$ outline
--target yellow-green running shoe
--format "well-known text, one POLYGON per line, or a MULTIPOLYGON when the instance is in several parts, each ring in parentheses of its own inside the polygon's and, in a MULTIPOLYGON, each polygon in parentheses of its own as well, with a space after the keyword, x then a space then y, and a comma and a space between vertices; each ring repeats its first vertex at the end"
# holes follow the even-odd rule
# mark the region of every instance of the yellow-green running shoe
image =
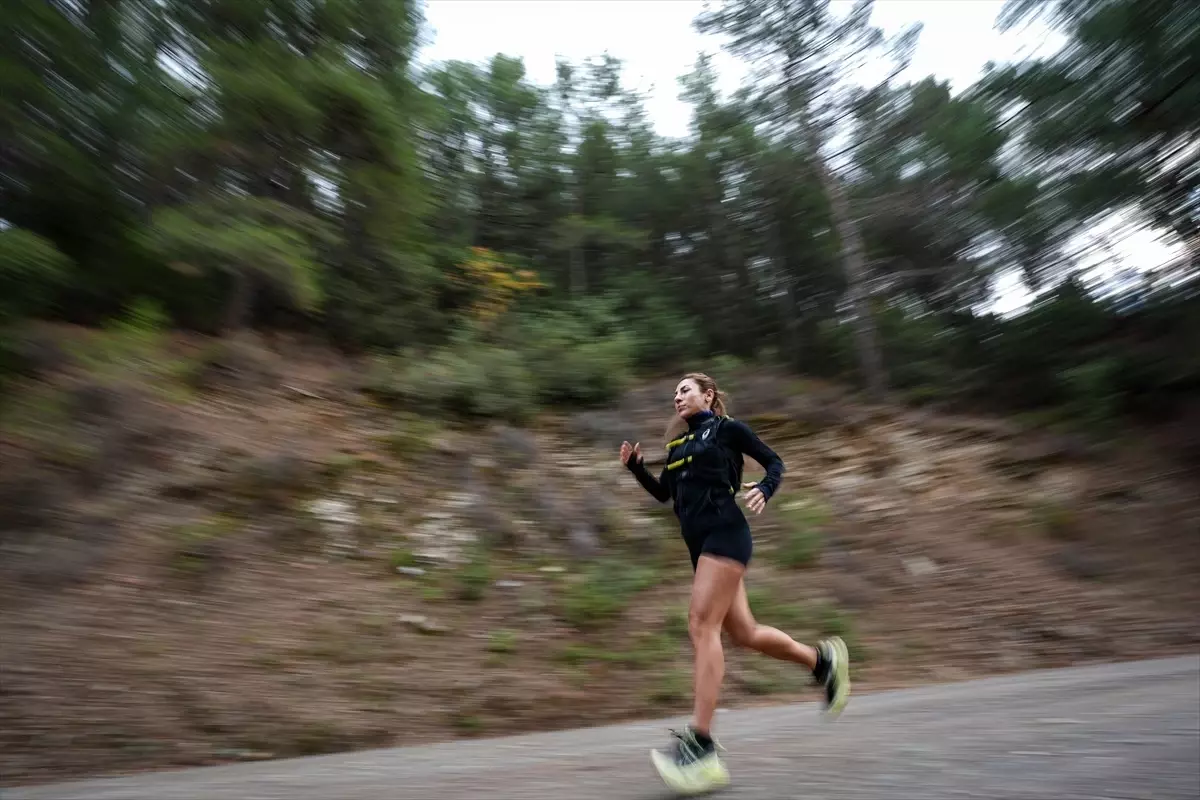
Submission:
POLYGON ((718 750, 722 749, 714 740, 703 746, 689 726, 681 731, 672 730, 671 734, 676 739, 670 752, 651 750, 652 762, 666 785, 674 792, 681 795, 693 795, 705 793, 727 786, 730 782, 729 772, 719 758, 718 750))
POLYGON ((840 637, 835 636, 818 642, 816 648, 818 652, 818 663, 813 673, 818 683, 823 684, 825 691, 825 707, 827 714, 833 717, 839 715, 845 706, 850 693, 849 662, 848 648, 840 637))

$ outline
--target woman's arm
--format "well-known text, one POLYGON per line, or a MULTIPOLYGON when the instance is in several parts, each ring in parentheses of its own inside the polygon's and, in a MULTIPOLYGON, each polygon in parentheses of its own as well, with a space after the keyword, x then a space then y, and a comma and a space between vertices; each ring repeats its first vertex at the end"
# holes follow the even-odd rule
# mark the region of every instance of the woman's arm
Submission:
POLYGON ((647 471, 641 458, 636 455, 629 459, 626 465, 629 470, 648 493, 661 503, 665 503, 671 499, 671 495, 666 483, 666 472, 665 468, 657 479, 647 471))
POLYGON ((783 461, 770 447, 763 443, 746 423, 739 420, 727 420, 724 424, 722 432, 728 432, 728 443, 743 453, 751 457, 763 467, 767 474, 755 485, 763 494, 764 500, 769 500, 779 487, 785 468, 783 461))

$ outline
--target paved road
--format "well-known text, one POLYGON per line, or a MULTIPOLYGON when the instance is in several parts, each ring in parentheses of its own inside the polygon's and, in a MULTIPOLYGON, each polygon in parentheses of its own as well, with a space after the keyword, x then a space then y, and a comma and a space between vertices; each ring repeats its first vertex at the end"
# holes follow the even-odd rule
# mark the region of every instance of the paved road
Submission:
MULTIPOLYGON (((1042 672, 974 682, 853 697, 840 722, 825 724, 811 704, 724 713, 718 717, 719 735, 726 747, 735 785, 717 796, 750 800, 793 798, 832 800, 943 800, 973 798, 1196 800, 1200 795, 1200 656, 1042 672)), ((668 797, 647 759, 648 749, 664 741, 665 727, 675 720, 547 734, 142 775, 135 777, 0 792, 8 800, 476 800, 487 797, 520 800, 664 800, 668 797)))

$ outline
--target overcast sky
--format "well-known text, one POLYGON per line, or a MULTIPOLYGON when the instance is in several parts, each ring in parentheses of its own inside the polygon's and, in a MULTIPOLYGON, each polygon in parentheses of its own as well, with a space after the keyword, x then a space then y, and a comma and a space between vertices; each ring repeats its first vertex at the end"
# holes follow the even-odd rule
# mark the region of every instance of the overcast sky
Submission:
MULTIPOLYGON (((739 61, 719 51, 719 40, 696 33, 691 24, 704 5, 702 0, 427 0, 426 17, 432 39, 422 51, 421 60, 461 59, 480 62, 498 51, 523 57, 529 77, 539 83, 552 83, 557 56, 576 62, 607 51, 624 62, 626 83, 651 93, 647 108, 660 133, 670 136, 686 135, 690 110, 678 98, 678 77, 690 71, 700 50, 714 54, 724 90, 736 89, 746 71, 739 61)), ((1053 50, 1062 39, 1048 36, 1043 28, 1000 35, 992 26, 1003 0, 876 0, 872 22, 891 35, 918 21, 925 26, 907 78, 932 74, 951 81, 956 90, 972 83, 988 60, 1004 61, 1053 50)), ((834 0, 833 7, 850 8, 850 0, 834 0)))
MULTIPOLYGON (((737 88, 747 70, 739 61, 719 50, 721 41, 695 33, 691 22, 704 6, 703 0, 426 0, 427 41, 419 56, 420 61, 462 60, 480 62, 499 52, 523 58, 530 79, 542 85, 554 82, 556 57, 576 62, 608 52, 624 63, 624 84, 648 92, 647 110, 657 130, 665 136, 686 136, 691 110, 679 99, 678 77, 691 70, 700 51, 712 53, 723 92, 737 88)), ((1003 62, 1053 53, 1063 38, 1038 24, 1001 34, 992 27, 1004 0, 876 0, 872 22, 890 36, 918 21, 924 26, 910 69, 900 79, 913 81, 929 74, 950 81, 954 91, 965 89, 978 77, 987 61, 1003 62)), ((1165 263, 1172 251, 1150 231, 1123 232, 1109 238, 1112 251, 1127 265, 1141 270, 1165 263)), ((1028 300, 1012 275, 998 284, 999 309, 1012 310, 1028 300)), ((848 8, 851 0, 833 0, 832 5, 848 8)), ((1091 261, 1107 258, 1099 248, 1091 261)), ((877 77, 865 71, 863 83, 877 77)))

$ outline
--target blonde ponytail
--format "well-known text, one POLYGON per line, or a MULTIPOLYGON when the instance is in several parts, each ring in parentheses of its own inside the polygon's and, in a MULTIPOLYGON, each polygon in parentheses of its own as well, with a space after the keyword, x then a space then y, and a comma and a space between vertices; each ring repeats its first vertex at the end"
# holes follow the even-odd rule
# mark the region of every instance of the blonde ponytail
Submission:
POLYGON ((715 414, 719 416, 727 416, 726 405, 725 401, 729 398, 724 391, 715 390, 714 399, 712 405, 712 409, 715 414))

